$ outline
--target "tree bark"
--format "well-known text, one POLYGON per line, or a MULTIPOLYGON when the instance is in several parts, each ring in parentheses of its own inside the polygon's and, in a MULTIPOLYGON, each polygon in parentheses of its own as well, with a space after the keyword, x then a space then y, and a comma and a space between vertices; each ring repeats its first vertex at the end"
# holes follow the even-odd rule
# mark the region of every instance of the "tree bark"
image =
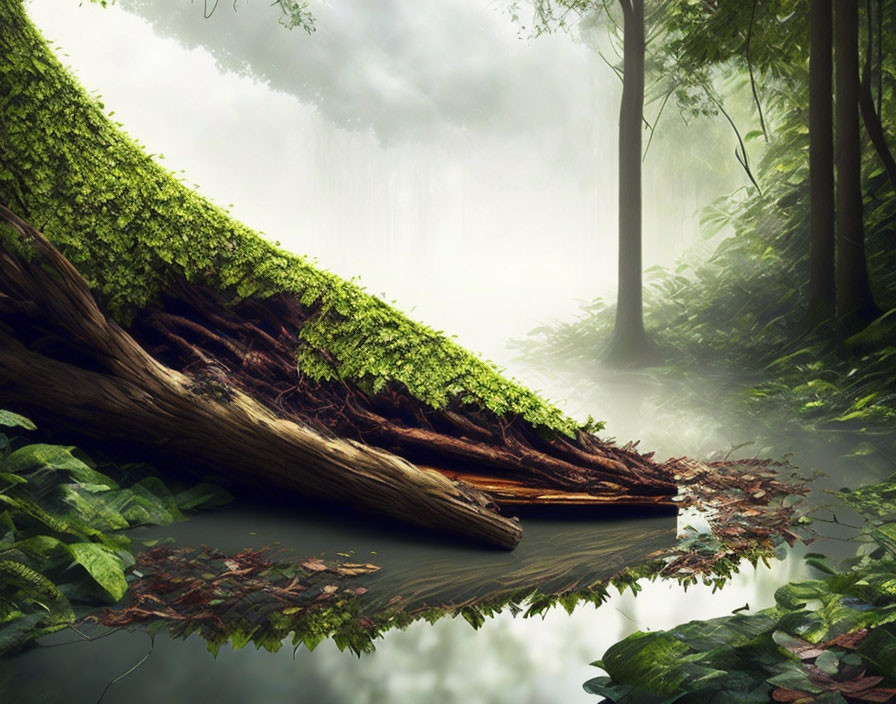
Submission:
POLYGON ((641 177, 642 149, 642 126, 645 84, 645 21, 643 0, 620 0, 623 12, 623 88, 620 111, 619 130, 619 156, 618 287, 615 325, 606 359, 613 364, 623 366, 639 366, 654 361, 658 355, 644 328, 642 292, 642 200, 641 177))
POLYGON ((837 134, 836 239, 836 288, 837 316, 847 334, 879 316, 880 311, 875 302, 870 288, 865 251, 861 170, 861 147, 859 117, 859 101, 858 4, 856 0, 834 0, 835 16, 834 35, 836 58, 836 130, 837 134))
POLYGON ((834 276, 835 238, 833 121, 832 58, 833 34, 831 0, 810 0, 809 150, 810 212, 810 268, 808 306, 808 326, 813 327, 834 317, 836 298, 834 276))
POLYGON ((103 314, 79 273, 44 237, 1 205, 0 221, 11 225, 38 256, 31 262, 0 248, 0 396, 6 401, 54 418, 58 424, 75 426, 80 433, 103 440, 116 439, 159 447, 179 458, 216 471, 224 467, 249 479, 350 504, 429 528, 464 535, 505 548, 513 548, 523 534, 518 522, 495 513, 492 499, 469 486, 424 469, 390 453, 355 442, 327 436, 292 421, 280 418, 238 389, 201 387, 191 378, 157 362, 134 339, 103 314), (59 345, 52 338, 62 338, 74 344, 75 359, 58 359, 59 345), (33 332, 45 333, 28 348, 20 340, 35 323, 33 332))
POLYGON ((896 192, 896 161, 887 143, 879 111, 883 106, 875 107, 872 88, 873 44, 874 30, 872 16, 872 4, 869 0, 866 6, 867 26, 867 38, 865 62, 859 94, 859 104, 864 126, 884 168, 892 187, 896 192))

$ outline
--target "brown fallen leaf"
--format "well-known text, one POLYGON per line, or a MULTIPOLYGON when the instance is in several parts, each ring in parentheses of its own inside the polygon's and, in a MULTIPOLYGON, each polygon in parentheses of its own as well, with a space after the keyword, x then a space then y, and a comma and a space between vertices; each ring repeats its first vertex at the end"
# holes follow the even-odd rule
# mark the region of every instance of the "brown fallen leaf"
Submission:
POLYGON ((299 563, 303 568, 311 572, 320 572, 329 570, 327 564, 318 558, 308 558, 299 563))
POLYGON ((376 565, 368 563, 342 563, 342 564, 331 566, 330 570, 342 576, 354 576, 370 574, 379 571, 380 567, 376 565))
POLYGON ((849 649, 854 649, 868 634, 868 629, 861 629, 843 634, 820 644, 820 647, 839 647, 849 649))
POLYGON ((779 688, 772 691, 772 699, 776 702, 787 702, 795 704, 809 704, 814 701, 814 697, 809 693, 797 690, 779 688))

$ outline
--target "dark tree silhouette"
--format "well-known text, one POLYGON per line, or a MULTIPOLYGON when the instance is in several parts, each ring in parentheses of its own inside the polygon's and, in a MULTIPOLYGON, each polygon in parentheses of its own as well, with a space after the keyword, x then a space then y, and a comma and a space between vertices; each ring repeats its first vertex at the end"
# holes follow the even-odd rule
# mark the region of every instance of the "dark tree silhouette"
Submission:
POLYGON ((809 148, 810 214, 810 270, 808 302, 808 325, 812 327, 832 317, 835 309, 834 256, 834 226, 835 222, 834 189, 833 115, 832 80, 833 12, 830 0, 810 0, 809 148))
POLYGON ((879 316, 880 311, 875 302, 870 288, 865 251, 861 165, 862 154, 859 119, 859 102, 858 3, 854 0, 835 0, 834 38, 836 55, 836 131, 837 137, 836 234, 836 289, 837 315, 843 325, 844 332, 848 333, 879 316))
POLYGON ((641 185, 642 127, 645 86, 645 21, 643 0, 620 0, 624 18, 623 83, 619 125, 619 164, 618 279, 617 308, 614 330, 606 359, 610 363, 627 366, 636 366, 654 361, 658 356, 657 350, 646 334, 643 321, 642 280, 642 190, 641 185))

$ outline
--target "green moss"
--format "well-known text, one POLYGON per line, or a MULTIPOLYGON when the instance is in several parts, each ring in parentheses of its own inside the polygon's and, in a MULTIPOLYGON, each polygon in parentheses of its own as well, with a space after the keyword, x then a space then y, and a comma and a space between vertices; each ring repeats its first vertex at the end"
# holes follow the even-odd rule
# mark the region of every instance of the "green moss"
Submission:
POLYGON ((181 183, 175 175, 161 167, 104 115, 102 102, 90 97, 62 66, 27 17, 19 0, 0 6, 0 116, 0 199, 47 235, 76 266, 116 319, 125 322, 179 277, 243 297, 289 293, 320 312, 302 328, 297 359, 301 370, 317 379, 340 378, 378 392, 388 384, 404 386, 415 398, 437 409, 454 402, 473 404, 501 416, 521 416, 533 426, 572 435, 578 425, 533 393, 502 377, 493 365, 481 361, 438 332, 413 321, 356 286, 309 264, 306 259, 280 250, 181 183))

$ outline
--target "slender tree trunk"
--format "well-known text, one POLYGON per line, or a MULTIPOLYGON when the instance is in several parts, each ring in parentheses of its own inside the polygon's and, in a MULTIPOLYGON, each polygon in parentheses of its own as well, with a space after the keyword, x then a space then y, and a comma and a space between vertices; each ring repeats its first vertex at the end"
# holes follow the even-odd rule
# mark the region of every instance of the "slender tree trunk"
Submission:
MULTIPOLYGON (((875 108, 872 86, 873 48, 874 31, 871 0, 866 3, 867 35, 865 64, 859 94, 859 104, 864 125, 867 133, 879 157, 892 186, 896 190, 896 160, 887 143, 880 114, 882 107, 882 95, 879 101, 879 105, 875 108)), ((882 92, 879 87, 879 97, 882 92)))
POLYGON ((831 0, 809 0, 810 8, 809 145, 810 209, 810 258, 808 324, 810 328, 833 317, 835 309, 834 257, 835 239, 833 120, 832 77, 832 52, 833 36, 831 0))
POLYGON ((847 334, 856 330, 862 323, 875 319, 880 313, 870 289, 865 252, 861 174, 861 146, 859 120, 859 100, 858 5, 857 0, 835 0, 836 95, 837 154, 836 219, 836 260, 837 314, 847 334))
POLYGON ((641 189, 642 127, 645 84, 645 28, 643 0, 619 0, 623 10, 624 24, 623 89, 621 102, 619 132, 619 242, 617 310, 614 330, 606 360, 614 364, 633 365, 648 363, 656 357, 656 350, 644 331, 642 303, 642 196, 641 189))

